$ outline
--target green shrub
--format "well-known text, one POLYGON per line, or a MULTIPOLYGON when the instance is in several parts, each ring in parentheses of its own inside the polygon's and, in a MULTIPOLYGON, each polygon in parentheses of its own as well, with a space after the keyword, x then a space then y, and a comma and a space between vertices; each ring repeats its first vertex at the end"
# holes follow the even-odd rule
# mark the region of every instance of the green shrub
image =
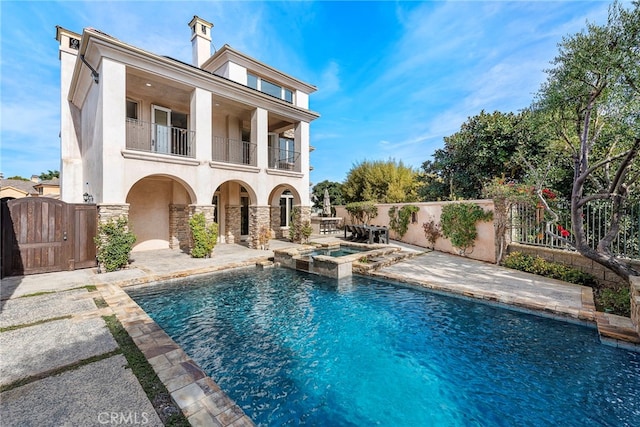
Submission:
POLYGON ((461 255, 466 254, 469 248, 473 248, 477 235, 476 223, 482 221, 489 221, 494 217, 492 212, 486 212, 478 205, 474 203, 452 203, 444 206, 442 212, 440 220, 442 229, 442 234, 451 241, 452 245, 460 250, 461 255))
POLYGON ((97 236, 94 239, 97 250, 97 259, 101 267, 103 266, 106 272, 110 272, 115 271, 127 265, 129 261, 129 257, 132 247, 136 240, 135 235, 128 230, 128 219, 121 217, 116 220, 111 220, 99 224, 97 236))
POLYGON ((345 208, 350 215, 351 221, 354 224, 369 224, 370 220, 376 217, 378 213, 377 207, 374 201, 364 201, 362 202, 353 202, 346 205, 345 208))
POLYGON ((608 312, 616 314, 621 316, 630 317, 631 313, 630 304, 631 304, 630 295, 630 291, 628 286, 624 286, 619 288, 604 288, 597 291, 595 300, 598 311, 608 312))
POLYGON ((312 223, 308 220, 301 224, 300 232, 300 236, 302 237, 304 243, 308 243, 311 235, 313 231, 311 224, 312 223))
POLYGON ((541 257, 524 254, 520 252, 513 252, 503 259, 502 265, 506 267, 539 275, 568 282, 585 286, 593 287, 597 286, 597 282, 593 276, 580 270, 560 264, 547 261, 541 257))
POLYGON ((420 208, 416 206, 412 205, 406 205, 398 209, 395 205, 389 209, 389 226, 392 230, 396 232, 401 239, 406 233, 408 229, 409 223, 413 214, 419 212, 420 208))
POLYGON ((189 224, 193 241, 193 246, 191 249, 191 256, 194 258, 202 258, 209 257, 217 241, 218 235, 218 224, 214 222, 208 225, 206 225, 205 217, 203 213, 195 213, 189 221, 189 224))
POLYGON ((513 252, 503 259, 502 265, 506 267, 568 282, 593 288, 594 292, 594 300, 597 310, 603 312, 609 312, 617 315, 630 317, 630 292, 627 286, 613 288, 600 286, 593 276, 580 270, 560 264, 549 262, 538 256, 527 255, 520 252, 513 252))
POLYGON ((310 221, 302 221, 302 213, 299 207, 294 207, 292 210, 291 215, 289 231, 289 236, 292 242, 299 243, 303 242, 307 243, 313 231, 310 221))

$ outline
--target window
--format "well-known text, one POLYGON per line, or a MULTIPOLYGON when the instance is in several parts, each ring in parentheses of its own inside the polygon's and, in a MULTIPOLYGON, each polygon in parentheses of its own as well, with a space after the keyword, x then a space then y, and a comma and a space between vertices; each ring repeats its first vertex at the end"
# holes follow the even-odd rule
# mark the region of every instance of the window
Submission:
POLYGON ((279 151, 280 149, 279 158, 280 160, 291 164, 295 162, 295 140, 288 138, 279 138, 279 151))
POLYGON ((258 88, 258 77, 254 75, 250 74, 247 74, 247 86, 257 90, 258 88))
POLYGON ((293 103, 293 92, 290 90, 285 88, 284 91, 284 96, 285 94, 284 100, 288 102, 293 103))
POLYGON ((212 205, 214 205, 214 217, 213 219, 215 223, 219 223, 218 211, 219 207, 218 205, 219 203, 219 194, 218 189, 212 198, 212 205))
POLYGON ((280 99, 282 99, 288 102, 293 103, 293 91, 289 89, 284 88, 279 85, 263 79, 251 73, 247 73, 247 86, 280 99))
POLYGON ((126 103, 126 116, 128 119, 132 119, 137 120, 138 118, 138 103, 134 101, 127 100, 126 103))
POLYGON ((289 227, 290 219, 293 208, 293 196, 289 190, 287 190, 281 195, 280 202, 280 226, 285 227, 289 227))
POLYGON ((279 86, 263 79, 261 81, 261 91, 265 93, 281 99, 282 99, 282 88, 279 86))

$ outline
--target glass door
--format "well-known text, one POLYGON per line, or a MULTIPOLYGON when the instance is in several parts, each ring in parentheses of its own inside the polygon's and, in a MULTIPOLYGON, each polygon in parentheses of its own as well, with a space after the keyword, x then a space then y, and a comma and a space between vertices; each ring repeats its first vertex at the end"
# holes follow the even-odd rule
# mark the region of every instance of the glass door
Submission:
POLYGON ((170 149, 171 135, 170 129, 171 119, 171 110, 169 109, 153 105, 152 110, 153 137, 152 144, 152 151, 168 154, 170 149))

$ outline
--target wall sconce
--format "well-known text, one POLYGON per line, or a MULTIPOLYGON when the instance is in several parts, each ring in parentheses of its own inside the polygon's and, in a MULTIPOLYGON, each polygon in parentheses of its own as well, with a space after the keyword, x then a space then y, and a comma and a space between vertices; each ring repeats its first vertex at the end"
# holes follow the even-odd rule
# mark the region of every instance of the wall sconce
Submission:
POLYGON ((83 195, 84 202, 87 203, 93 203, 93 196, 90 194, 86 192, 83 195))

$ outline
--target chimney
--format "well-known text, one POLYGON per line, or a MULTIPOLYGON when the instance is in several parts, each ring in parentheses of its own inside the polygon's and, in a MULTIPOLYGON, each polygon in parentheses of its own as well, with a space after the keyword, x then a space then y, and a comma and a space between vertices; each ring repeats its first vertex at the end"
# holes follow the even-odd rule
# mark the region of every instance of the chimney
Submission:
POLYGON ((192 31, 192 35, 191 39, 192 45, 192 65, 199 67, 211 56, 211 36, 210 34, 213 24, 206 21, 195 15, 188 25, 192 31))

